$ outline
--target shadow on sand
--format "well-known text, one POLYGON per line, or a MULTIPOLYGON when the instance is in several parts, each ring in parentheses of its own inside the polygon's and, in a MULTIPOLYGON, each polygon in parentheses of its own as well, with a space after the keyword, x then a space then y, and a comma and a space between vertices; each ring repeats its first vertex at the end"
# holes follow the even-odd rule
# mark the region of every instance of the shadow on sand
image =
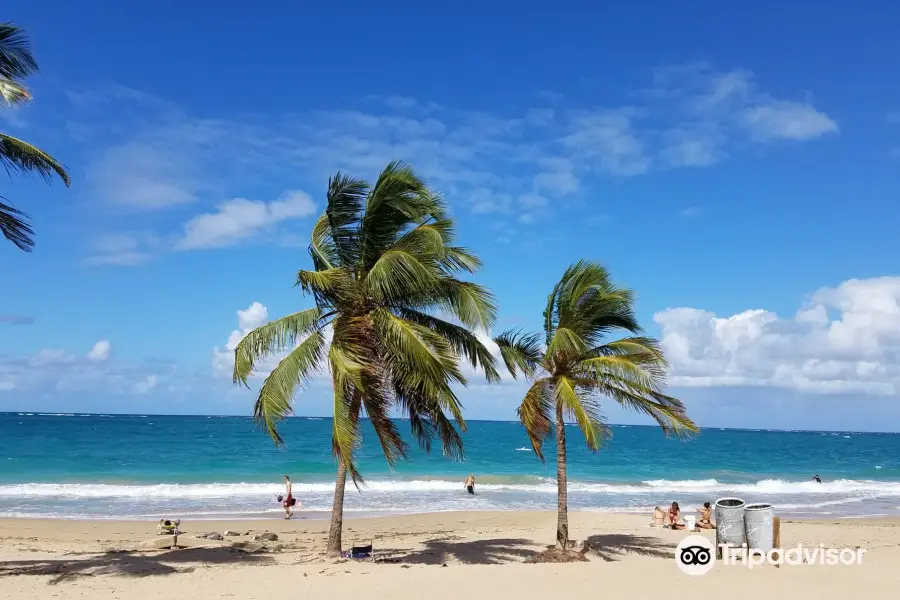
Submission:
POLYGON ((429 540, 423 543, 424 548, 417 550, 391 550, 383 562, 397 562, 408 564, 440 565, 450 561, 466 564, 491 565, 522 561, 535 553, 534 541, 524 539, 504 539, 500 538, 469 541, 429 540))
POLYGON ((50 584, 56 584, 78 578, 98 575, 142 577, 194 571, 195 566, 205 564, 220 565, 224 564, 267 565, 276 562, 271 557, 245 553, 231 548, 217 547, 200 547, 165 551, 158 553, 145 553, 129 551, 114 551, 90 555, 86 558, 9 561, 0 563, 0 578, 20 575, 51 576, 50 584))
POLYGON ((641 536, 629 534, 601 534, 589 536, 584 542, 584 546, 588 549, 588 556, 597 556, 607 562, 617 561, 630 554, 634 554, 654 558, 673 559, 676 545, 655 537, 641 536))

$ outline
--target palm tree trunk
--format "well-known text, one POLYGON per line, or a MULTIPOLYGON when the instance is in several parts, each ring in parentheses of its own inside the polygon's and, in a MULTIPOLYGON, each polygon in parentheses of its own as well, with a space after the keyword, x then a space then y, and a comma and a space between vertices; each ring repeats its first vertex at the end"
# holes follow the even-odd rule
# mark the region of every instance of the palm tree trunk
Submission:
POLYGON ((558 519, 556 539, 559 546, 564 550, 568 548, 569 533, 568 528, 567 503, 567 485, 565 424, 563 420, 563 408, 561 403, 556 401, 556 422, 557 464, 558 502, 558 519))
POLYGON ((346 475, 347 469, 343 462, 339 458, 334 498, 329 531, 326 553, 328 558, 340 557, 342 549, 342 538, 343 508, 345 489, 346 475))

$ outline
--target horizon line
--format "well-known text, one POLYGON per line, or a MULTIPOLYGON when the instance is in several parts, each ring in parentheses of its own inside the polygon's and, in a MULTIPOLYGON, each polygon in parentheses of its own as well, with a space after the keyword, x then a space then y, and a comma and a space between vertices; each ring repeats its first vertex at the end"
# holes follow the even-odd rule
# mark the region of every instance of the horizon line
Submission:
MULTIPOLYGON (((253 415, 205 414, 186 414, 146 413, 84 412, 80 411, 72 412, 28 412, 16 410, 17 411, 0 411, 0 416, 8 415, 51 416, 107 416, 122 417, 127 416, 150 417, 197 417, 238 418, 253 419, 253 415)), ((834 433, 900 435, 900 431, 858 431, 831 429, 785 429, 725 427, 711 425, 699 427, 701 433, 705 429, 736 431, 788 433, 834 433)), ((606 423, 612 427, 641 427, 659 429, 658 425, 648 424, 616 423, 606 423)), ((466 422, 520 423, 516 420, 484 419, 466 419, 466 422)), ((330 416, 299 415, 289 415, 285 419, 334 419, 330 416)), ((391 417, 393 420, 408 421, 408 418, 398 417, 391 417)), ((361 420, 369 420, 367 416, 361 420)))

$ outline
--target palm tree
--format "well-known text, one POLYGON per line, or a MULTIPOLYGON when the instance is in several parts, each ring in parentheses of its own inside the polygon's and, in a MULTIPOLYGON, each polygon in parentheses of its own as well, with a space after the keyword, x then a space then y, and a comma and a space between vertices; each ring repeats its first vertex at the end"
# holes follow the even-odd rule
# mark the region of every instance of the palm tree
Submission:
POLYGON ((332 450, 337 462, 336 486, 327 549, 329 557, 340 554, 344 490, 347 472, 358 487, 362 480, 353 456, 360 443, 359 421, 363 412, 369 417, 389 465, 393 466, 408 450, 388 412, 394 405, 409 419, 413 436, 427 452, 434 437, 440 438, 445 455, 462 457, 463 442, 448 413, 465 432, 461 406, 450 385, 466 382, 459 365, 460 356, 484 371, 490 381, 500 380, 493 357, 471 330, 489 328, 496 316, 492 295, 481 286, 456 278, 462 272, 473 273, 482 266, 479 259, 464 248, 454 245, 454 223, 446 214, 444 202, 408 167, 393 161, 383 170, 374 186, 339 173, 329 180, 326 209, 313 228, 309 250, 315 270, 299 270, 296 284, 314 299, 315 306, 254 329, 235 349, 234 383, 245 384, 262 357, 291 350, 264 380, 253 413, 278 446, 283 441, 276 427, 280 420, 292 412, 292 397, 298 386, 328 368, 334 392, 332 450), (441 314, 452 316, 459 324, 442 319, 441 314))
POLYGON ((626 407, 649 415, 660 425, 666 434, 687 435, 697 430, 679 400, 663 393, 667 363, 655 339, 640 336, 641 329, 634 312, 634 294, 631 290, 615 287, 605 267, 588 261, 580 261, 568 268, 549 296, 543 315, 545 347, 541 346, 539 334, 508 330, 495 338, 506 366, 515 377, 520 370, 532 383, 517 412, 537 456, 544 461, 542 444, 553 428, 556 434, 558 497, 557 543, 562 550, 568 549, 566 446, 565 419, 574 420, 583 434, 590 450, 597 451, 608 432, 600 413, 602 397, 608 397, 626 407), (633 335, 611 342, 607 338, 619 329, 633 335))
MULTIPOLYGON (((22 30, 11 23, 0 24, 0 94, 5 105, 12 106, 23 104, 31 100, 31 93, 20 83, 25 77, 38 72, 38 66, 31 52, 29 43, 22 30)), ((69 175, 64 167, 50 155, 25 141, 0 132, 0 163, 8 173, 36 173, 49 183, 56 175, 66 186, 70 185, 69 175)), ((8 204, 8 200, 0 196, 0 230, 5 238, 24 251, 30 252, 34 244, 34 232, 28 221, 28 215, 8 204)))

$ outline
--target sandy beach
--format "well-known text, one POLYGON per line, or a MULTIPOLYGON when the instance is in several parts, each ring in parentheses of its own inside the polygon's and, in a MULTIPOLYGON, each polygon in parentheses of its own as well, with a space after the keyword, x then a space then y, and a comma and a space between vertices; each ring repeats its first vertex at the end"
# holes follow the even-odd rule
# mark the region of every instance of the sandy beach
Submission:
POLYGON ((153 522, 0 519, 0 597, 17 599, 46 598, 237 598, 260 599, 281 597, 382 598, 487 598, 492 597, 545 598, 562 593, 644 597, 696 598, 698 594, 728 594, 728 598, 844 598, 850 595, 891 598, 896 592, 900 519, 785 520, 782 529, 783 546, 866 548, 863 564, 850 566, 801 565, 750 569, 745 565, 717 565, 710 573, 696 578, 681 573, 675 565, 673 549, 689 532, 651 529, 643 516, 574 511, 570 516, 572 538, 589 545, 588 562, 567 564, 524 564, 527 558, 553 541, 555 512, 452 512, 345 520, 344 546, 374 540, 377 561, 328 561, 322 556, 327 520, 192 521, 184 523, 178 549, 148 550, 143 547, 157 538, 153 522), (198 539, 195 535, 230 530, 242 534, 217 541, 198 539), (279 540, 255 546, 254 536, 264 532, 276 533, 279 540))

